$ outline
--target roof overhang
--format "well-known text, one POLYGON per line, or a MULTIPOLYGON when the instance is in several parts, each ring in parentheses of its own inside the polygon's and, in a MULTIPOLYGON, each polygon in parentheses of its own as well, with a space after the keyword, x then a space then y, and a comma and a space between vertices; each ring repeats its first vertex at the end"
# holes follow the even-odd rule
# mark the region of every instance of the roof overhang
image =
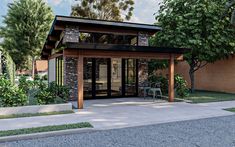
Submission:
POLYGON ((56 42, 61 39, 60 36, 67 26, 71 26, 78 27, 81 32, 98 32, 103 33, 101 32, 113 34, 138 35, 138 32, 144 32, 150 35, 152 35, 161 30, 161 27, 154 25, 135 23, 125 22, 111 21, 101 20, 91 19, 87 19, 75 17, 62 16, 56 15, 51 27, 48 35, 44 44, 41 55, 42 57, 43 58, 50 54, 52 49, 56 47, 56 42))
POLYGON ((172 48, 160 47, 142 46, 123 45, 118 45, 100 44, 86 44, 70 43, 66 43, 66 49, 70 49, 87 50, 91 50, 108 51, 119 51, 126 52, 124 51, 133 52, 138 52, 155 53, 159 53, 176 54, 183 54, 190 51, 190 49, 182 48, 172 48))

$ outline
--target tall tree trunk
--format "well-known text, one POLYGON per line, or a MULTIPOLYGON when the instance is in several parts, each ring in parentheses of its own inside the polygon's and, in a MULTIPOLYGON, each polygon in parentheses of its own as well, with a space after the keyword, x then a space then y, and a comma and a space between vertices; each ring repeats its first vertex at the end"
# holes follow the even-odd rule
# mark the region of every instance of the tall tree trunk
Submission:
POLYGON ((191 63, 189 64, 190 66, 189 74, 191 83, 191 93, 194 93, 195 91, 195 81, 194 74, 195 70, 194 70, 196 65, 195 61, 195 57, 192 55, 191 59, 191 63))
POLYGON ((31 72, 32 75, 33 80, 35 76, 35 57, 32 57, 32 74, 31 72))
POLYGON ((195 91, 195 85, 194 72, 194 66, 193 68, 191 64, 190 63, 190 68, 189 72, 191 84, 191 93, 194 93, 195 91))

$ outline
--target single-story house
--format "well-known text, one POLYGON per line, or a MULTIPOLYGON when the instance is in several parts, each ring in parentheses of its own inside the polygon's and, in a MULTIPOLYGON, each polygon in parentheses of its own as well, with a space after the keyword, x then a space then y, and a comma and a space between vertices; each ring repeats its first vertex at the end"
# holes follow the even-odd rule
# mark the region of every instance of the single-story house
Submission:
POLYGON ((67 85, 71 88, 70 93, 70 100, 77 100, 79 110, 83 108, 83 99, 100 98, 127 97, 138 96, 138 88, 140 83, 147 78, 146 65, 146 60, 153 59, 165 59, 169 60, 169 100, 170 102, 174 101, 174 60, 183 60, 183 53, 189 50, 188 49, 155 47, 149 45, 148 38, 162 29, 155 25, 142 24, 125 22, 108 21, 61 16, 56 16, 52 25, 41 53, 41 58, 48 61, 49 72, 48 77, 49 82, 55 81, 59 84, 67 85))

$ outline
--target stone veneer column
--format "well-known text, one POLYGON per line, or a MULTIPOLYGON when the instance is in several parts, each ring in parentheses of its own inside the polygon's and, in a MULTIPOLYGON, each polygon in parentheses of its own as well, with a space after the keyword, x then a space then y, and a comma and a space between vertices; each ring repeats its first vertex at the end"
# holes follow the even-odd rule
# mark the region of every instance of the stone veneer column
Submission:
POLYGON ((77 64, 78 58, 76 57, 65 57, 64 60, 64 84, 70 87, 70 95, 69 99, 72 100, 77 100, 77 93, 78 95, 77 91, 78 89, 77 83, 78 85, 77 81, 78 83, 77 76, 77 64))

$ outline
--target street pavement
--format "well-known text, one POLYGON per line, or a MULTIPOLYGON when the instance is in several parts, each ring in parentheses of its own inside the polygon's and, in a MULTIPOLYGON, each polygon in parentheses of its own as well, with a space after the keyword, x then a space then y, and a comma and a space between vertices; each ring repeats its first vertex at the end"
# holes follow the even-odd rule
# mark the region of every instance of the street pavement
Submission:
POLYGON ((151 125, 132 127, 117 129, 101 130, 90 132, 68 135, 34 139, 11 142, 4 143, 0 144, 0 147, 76 147, 141 147, 235 147, 235 115, 229 115, 231 116, 226 116, 194 120, 182 121, 166 123, 151 125))

